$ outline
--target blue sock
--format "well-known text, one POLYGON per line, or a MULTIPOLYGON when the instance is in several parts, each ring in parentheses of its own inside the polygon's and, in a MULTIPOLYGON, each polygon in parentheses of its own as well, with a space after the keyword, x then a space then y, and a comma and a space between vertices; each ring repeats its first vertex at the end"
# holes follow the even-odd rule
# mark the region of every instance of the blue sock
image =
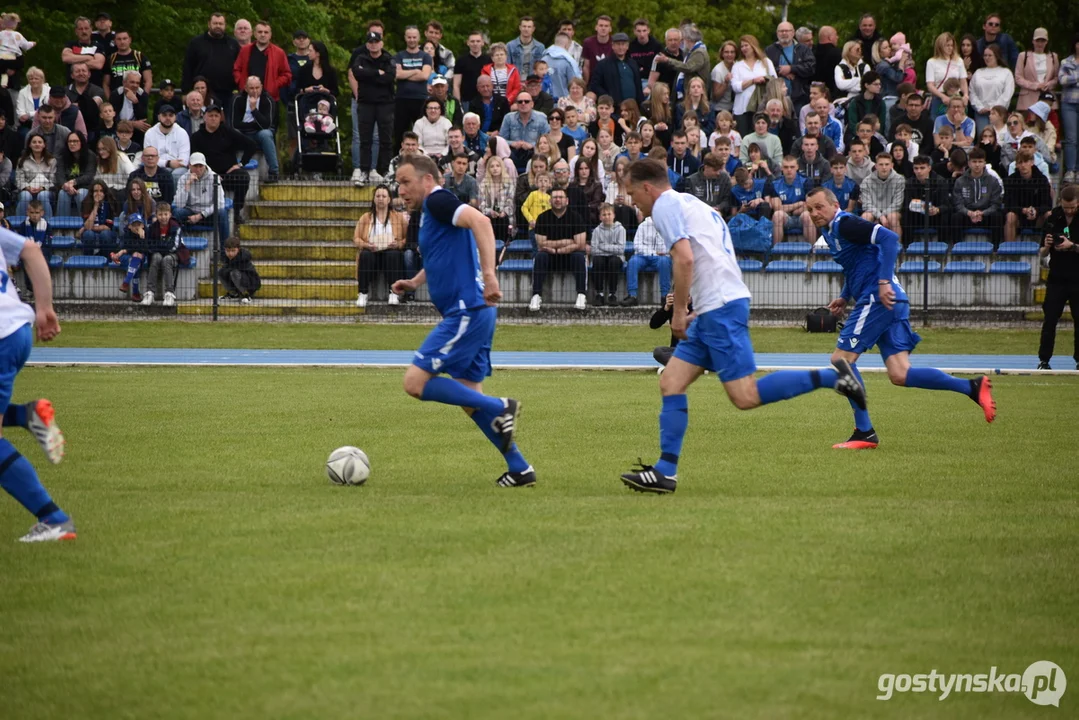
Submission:
POLYGON ((970 396, 971 392, 971 384, 968 380, 959 378, 945 373, 938 369, 932 368, 912 368, 907 371, 906 386, 910 387, 935 390, 948 390, 970 396))
MULTIPOLYGON (((473 421, 497 449, 501 447, 501 437, 491 428, 491 423, 498 413, 489 413, 478 410, 471 415, 473 421)), ((528 468, 529 464, 520 452, 517 446, 514 442, 508 451, 503 454, 510 472, 522 472, 528 468)))
POLYGON ((135 276, 131 283, 131 289, 134 294, 140 294, 140 276, 135 276))
POLYGON ((41 484, 33 467, 11 444, 7 439, 0 438, 0 467, 0 486, 41 521, 57 524, 67 521, 69 517, 55 505, 48 493, 41 484))
POLYGON ((770 404, 778 401, 792 398, 812 391, 822 387, 834 387, 838 377, 837 371, 830 369, 807 371, 789 370, 777 371, 769 374, 757 381, 758 392, 762 405, 770 404))
MULTIPOLYGON (((865 432, 872 429, 872 423, 867 410, 863 410, 856 405, 853 400, 849 400, 851 406, 854 413, 855 425, 857 430, 865 432)), ((856 365, 852 364, 851 366, 855 376, 864 385, 861 374, 856 365)))
POLYGON ((14 427, 16 426, 24 428, 28 426, 28 409, 26 405, 20 404, 9 404, 5 411, 2 424, 6 427, 14 427))
POLYGON ((431 401, 468 408, 473 408, 493 414, 500 414, 504 408, 503 401, 499 398, 487 396, 448 378, 438 377, 432 377, 425 385, 421 399, 425 401, 431 401))
POLYGON ((128 268, 125 277, 124 282, 130 284, 134 278, 142 264, 142 258, 131 256, 129 260, 128 268))
POLYGON ((662 408, 659 416, 661 457, 658 462, 654 465, 655 469, 669 477, 674 477, 677 472, 677 466, 684 438, 688 425, 688 403, 686 394, 666 396, 662 397, 662 408))

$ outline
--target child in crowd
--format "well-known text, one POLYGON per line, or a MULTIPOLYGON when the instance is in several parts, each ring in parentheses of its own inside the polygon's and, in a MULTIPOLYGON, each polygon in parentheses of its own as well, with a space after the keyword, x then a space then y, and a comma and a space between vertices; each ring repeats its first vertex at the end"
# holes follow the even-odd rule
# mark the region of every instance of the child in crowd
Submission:
POLYGON ((1003 144, 1007 130, 1006 121, 1008 113, 1008 108, 997 105, 990 109, 989 117, 990 125, 997 134, 997 144, 1003 144))
POLYGON ((14 91, 18 89, 18 75, 23 66, 23 53, 35 47, 36 43, 28 40, 18 31, 20 17, 15 13, 4 13, 0 18, 0 88, 9 88, 14 91))
POLYGON ((337 128, 333 118, 330 113, 330 102, 327 100, 321 100, 317 103, 317 107, 310 110, 304 122, 304 130, 309 134, 314 134, 318 133, 327 134, 331 133, 337 128))
POLYGON ((141 162, 141 153, 143 148, 140 143, 133 141, 133 134, 134 128, 131 122, 127 120, 122 120, 116 124, 116 132, 115 141, 118 151, 126 155, 133 165, 138 166, 141 162))
POLYGON ((603 203, 599 210, 600 224, 592 231, 591 250, 593 273, 593 284, 596 292, 593 305, 601 306, 608 302, 613 306, 617 304, 617 285, 623 271, 626 240, 626 232, 621 223, 615 220, 615 207, 609 203, 603 203), (604 297, 604 286, 608 289, 606 301, 604 297))
POLYGON ((763 156, 760 146, 756 143, 750 143, 748 147, 748 162, 743 166, 750 174, 753 179, 768 179, 772 177, 776 169, 773 166, 771 159, 763 156))
POLYGON ((596 102, 597 112, 597 119, 590 124, 588 128, 588 133, 593 137, 598 137, 599 131, 605 129, 610 133, 615 142, 620 145, 622 140, 622 134, 621 129, 613 118, 614 108, 614 102, 612 97, 608 95, 604 95, 599 97, 596 102))
POLYGON ((895 142, 888 144, 887 151, 891 152, 893 144, 901 144, 906 148, 908 157, 912 158, 919 155, 919 144, 913 140, 913 130, 909 124, 901 123, 896 127, 895 134, 895 142))
POLYGON ((0 228, 8 230, 12 229, 9 221, 6 216, 6 211, 4 203, 0 202, 0 228))
POLYGON ((125 276, 120 286, 120 292, 126 294, 131 290, 131 301, 141 303, 143 299, 140 290, 139 271, 142 265, 147 242, 147 238, 144 218, 141 213, 137 212, 127 215, 127 223, 121 236, 121 250, 110 254, 110 260, 118 264, 124 255, 130 255, 125 276))
POLYGON ((105 137, 111 137, 115 139, 117 136, 118 125, 116 119, 116 109, 108 102, 103 102, 100 107, 99 112, 99 123, 96 132, 96 137, 99 139, 105 137))
MULTIPOLYGON (((47 264, 50 260, 52 255, 52 234, 48 220, 44 218, 44 204, 39 200, 35 199, 30 201, 27 206, 27 215, 23 222, 13 227, 13 232, 35 242, 40 248, 47 264)), ((26 276, 26 293, 24 301, 33 297, 33 286, 28 273, 26 276)))
POLYGON ((865 116, 857 125, 856 130, 856 136, 863 144, 871 157, 875 157, 882 152, 886 152, 884 140, 877 135, 874 124, 875 116, 870 114, 865 116))
POLYGON ((144 305, 152 304, 156 290, 164 289, 162 305, 172 307, 175 303, 175 288, 181 252, 187 250, 183 247, 181 224, 172 217, 172 210, 168 202, 157 202, 155 213, 156 219, 147 232, 145 250, 146 256, 149 260, 148 275, 149 288, 142 300, 144 305))
POLYGON ((540 214, 551 208, 550 191, 552 184, 551 176, 545 173, 536 177, 537 189, 529 194, 521 208, 522 213, 528 222, 530 230, 534 230, 536 221, 540 214))
POLYGON ((766 196, 770 183, 767 179, 755 179, 744 166, 735 171, 732 188, 732 206, 733 214, 747 214, 756 219, 763 217, 768 218, 772 217, 772 209, 766 196))
POLYGON ((579 124, 580 120, 580 116, 578 110, 571 106, 564 109, 565 122, 563 128, 563 133, 568 135, 574 139, 578 146, 589 136, 589 132, 587 128, 579 124))
POLYGON ((832 177, 822 183, 823 187, 831 190, 837 199, 841 210, 852 213, 856 212, 856 208, 860 200, 860 186, 847 176, 848 159, 842 155, 836 154, 830 162, 832 177))
POLYGON ((742 137, 734 128, 734 121, 733 116, 729 111, 723 110, 716 113, 716 128, 711 134, 708 139, 708 145, 713 148, 717 139, 721 137, 726 137, 729 141, 732 156, 736 158, 740 155, 742 137))
POLYGON ((954 132, 950 126, 945 126, 940 128, 936 135, 937 142, 936 147, 931 153, 930 156, 934 164, 947 161, 954 147, 954 132))
POLYGON ((258 272, 253 263, 251 253, 242 247, 238 237, 232 236, 225 241, 225 262, 219 270, 219 278, 228 293, 224 297, 228 299, 239 299, 242 304, 250 304, 254 295, 262 285, 258 272))

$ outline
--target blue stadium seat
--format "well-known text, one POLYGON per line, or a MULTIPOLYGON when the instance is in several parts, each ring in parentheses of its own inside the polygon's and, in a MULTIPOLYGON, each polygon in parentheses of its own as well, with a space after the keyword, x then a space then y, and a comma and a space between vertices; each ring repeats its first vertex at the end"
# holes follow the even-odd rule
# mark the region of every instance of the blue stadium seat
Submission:
POLYGON ((801 261, 795 260, 774 260, 765 267, 765 272, 771 273, 776 272, 806 272, 807 263, 803 260, 801 261))
POLYGON ((61 267, 64 263, 63 258, 57 255, 54 255, 49 258, 49 267, 54 268, 61 267))
MULTIPOLYGON (((925 265, 923 260, 907 260, 902 263, 899 269, 899 273, 907 273, 922 274, 925 270, 925 265)), ((930 260, 928 264, 928 272, 933 273, 937 273, 941 271, 941 265, 939 262, 930 260)))
POLYGON ((93 269, 104 268, 108 263, 107 257, 101 256, 74 256, 67 259, 64 263, 64 268, 75 269, 93 269))
POLYGON ((950 261, 944 268, 944 273, 986 273, 986 263, 979 261, 950 261))
POLYGON ((70 236, 53 236, 51 244, 53 249, 71 249, 76 247, 77 242, 75 238, 70 236))
POLYGON ((987 228, 979 228, 971 227, 963 230, 963 235, 988 235, 992 232, 987 228))
POLYGON ((1045 231, 1041 228, 1033 227, 1020 228, 1019 235, 1024 236, 1043 236, 1045 231))
POLYGON ((183 240, 186 247, 192 252, 202 251, 207 249, 209 245, 209 239, 204 237, 184 237, 183 240))
POLYGON ((529 259, 512 259, 504 261, 501 265, 497 266, 499 270, 511 272, 531 272, 533 268, 533 260, 529 259))
POLYGON ((812 247, 811 243, 802 241, 794 241, 790 242, 780 242, 773 246, 772 251, 772 256, 808 255, 812 252, 812 247))
MULTIPOLYGON (((505 244, 502 240, 495 239, 495 250, 496 254, 501 252, 505 244)), ((186 242, 185 240, 185 244, 187 244, 186 242)))
POLYGON ((258 168, 258 162, 255 158, 251 158, 244 166, 244 170, 253 170, 258 168))
POLYGON ((77 230, 83 226, 84 220, 80 217, 68 217, 54 216, 49 222, 50 228, 54 230, 77 230))
POLYGON ((627 241, 624 253, 627 258, 633 255, 635 251, 635 247, 633 241, 627 241))
POLYGON ((802 236, 803 232, 801 227, 789 227, 784 229, 784 236, 802 236))
POLYGON ((912 243, 906 248, 905 253, 909 256, 929 254, 930 255, 946 255, 948 251, 948 243, 937 241, 918 241, 912 243), (926 251, 927 247, 928 245, 928 254, 926 251))
POLYGON ((993 243, 986 241, 963 241, 955 243, 952 248, 952 256, 971 255, 991 255, 994 250, 993 243))
POLYGON ((921 227, 919 228, 915 228, 910 232, 914 235, 921 236, 934 236, 938 234, 937 228, 929 228, 921 227))
POLYGON ((833 260, 822 260, 813 264, 811 268, 811 272, 818 273, 839 273, 844 271, 841 265, 833 260))
POLYGON ((526 252, 531 253, 534 249, 532 241, 527 239, 518 239, 511 242, 509 246, 509 252, 526 252))
POLYGON ((991 263, 990 270, 990 274, 1026 275, 1030 275, 1032 269, 1030 263, 1019 261, 999 261, 991 263))
POLYGON ((178 263, 178 268, 194 269, 197 265, 197 258, 192 255, 189 260, 189 261, 186 265, 178 263))
POLYGON ((1037 255, 1040 247, 1040 243, 1035 241, 1020 241, 1002 242, 997 251, 997 254, 1003 256, 1016 256, 1037 255))
POLYGON ((739 259, 738 264, 742 272, 745 273, 761 272, 763 268, 763 262, 755 259, 739 259))

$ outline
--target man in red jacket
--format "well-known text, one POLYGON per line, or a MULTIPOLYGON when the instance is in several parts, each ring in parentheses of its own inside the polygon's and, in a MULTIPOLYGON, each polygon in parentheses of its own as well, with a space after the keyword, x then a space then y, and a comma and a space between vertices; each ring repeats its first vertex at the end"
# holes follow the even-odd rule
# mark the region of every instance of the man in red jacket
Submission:
POLYGON ((283 49, 271 43, 272 31, 270 24, 263 21, 256 24, 254 33, 255 41, 241 48, 233 66, 233 77, 237 87, 244 88, 248 77, 253 76, 259 77, 265 91, 275 102, 279 101, 281 89, 289 87, 292 77, 287 56, 283 49))

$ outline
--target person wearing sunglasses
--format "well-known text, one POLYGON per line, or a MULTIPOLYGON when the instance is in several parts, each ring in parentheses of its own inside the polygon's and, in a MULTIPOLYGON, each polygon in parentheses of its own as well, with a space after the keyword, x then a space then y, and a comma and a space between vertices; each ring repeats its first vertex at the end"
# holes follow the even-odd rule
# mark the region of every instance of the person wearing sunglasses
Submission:
POLYGON ((984 36, 977 40, 977 57, 983 57, 987 46, 995 43, 1000 46, 1004 58, 1007 62, 1008 67, 1015 67, 1019 53, 1018 48, 1014 40, 1008 33, 1002 32, 1002 18, 997 12, 987 15, 983 25, 984 36))
POLYGON ((527 91, 521 91, 515 99, 514 110, 505 116, 498 134, 509 143, 511 150, 511 158, 518 172, 522 173, 526 170, 528 162, 531 158, 540 135, 550 132, 549 124, 545 116, 534 111, 533 98, 527 91))

